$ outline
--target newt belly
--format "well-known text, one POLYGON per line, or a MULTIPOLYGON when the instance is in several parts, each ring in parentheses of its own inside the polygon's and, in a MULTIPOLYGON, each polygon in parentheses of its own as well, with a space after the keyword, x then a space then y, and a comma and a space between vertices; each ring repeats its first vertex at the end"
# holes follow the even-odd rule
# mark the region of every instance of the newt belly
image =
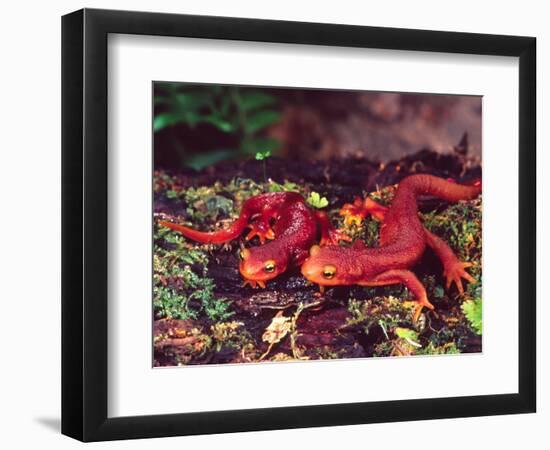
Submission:
POLYGON ((442 261, 448 289, 453 281, 463 294, 462 280, 475 281, 465 270, 471 264, 461 262, 450 248, 444 241, 427 230, 422 224, 418 216, 417 195, 432 195, 445 200, 454 202, 476 198, 481 192, 480 184, 470 186, 453 183, 431 175, 412 175, 402 180, 398 188, 391 206, 387 208, 369 199, 342 208, 344 213, 351 211, 364 217, 369 213, 381 221, 380 244, 377 248, 368 248, 360 241, 351 247, 327 246, 322 248, 315 246, 310 250, 310 255, 301 267, 302 274, 309 280, 322 286, 351 285, 378 286, 394 284, 404 284, 415 297, 418 304, 414 318, 417 319, 423 307, 433 309, 433 305, 428 300, 424 286, 410 269, 422 256, 427 246, 431 247, 442 261))
POLYGON ((347 239, 344 235, 333 229, 324 213, 311 210, 301 195, 294 192, 278 192, 257 195, 244 202, 238 219, 226 229, 208 232, 203 232, 181 225, 160 220, 160 225, 170 228, 197 242, 205 243, 222 244, 238 238, 246 228, 252 229, 246 236, 246 241, 258 236, 262 245, 243 249, 239 253, 240 260, 239 269, 245 281, 253 287, 265 287, 265 283, 284 272, 290 267, 300 265, 308 255, 309 248, 320 239, 321 244, 330 243, 337 244, 339 239, 347 239))

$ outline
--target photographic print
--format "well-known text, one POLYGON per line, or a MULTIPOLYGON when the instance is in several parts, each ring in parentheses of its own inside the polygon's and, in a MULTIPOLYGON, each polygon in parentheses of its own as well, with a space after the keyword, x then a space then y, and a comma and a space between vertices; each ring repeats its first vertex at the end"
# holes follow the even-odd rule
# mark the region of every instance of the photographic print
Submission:
POLYGON ((476 353, 482 350, 482 232, 481 166, 482 98, 472 96, 154 82, 153 87, 153 366, 232 364, 476 353))

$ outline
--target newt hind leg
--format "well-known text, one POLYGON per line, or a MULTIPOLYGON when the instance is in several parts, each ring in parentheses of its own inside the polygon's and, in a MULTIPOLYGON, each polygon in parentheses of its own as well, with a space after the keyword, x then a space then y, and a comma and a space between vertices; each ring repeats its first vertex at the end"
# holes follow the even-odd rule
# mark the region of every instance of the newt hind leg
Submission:
POLYGON ((258 219, 248 224, 248 226, 250 229, 249 233, 246 235, 245 239, 248 241, 258 236, 261 244, 265 243, 266 239, 275 239, 275 234, 271 227, 268 219, 266 220, 263 216, 258 219))
POLYGON ((464 279, 471 283, 475 283, 476 281, 465 269, 472 266, 472 263, 460 261, 453 251, 444 240, 425 229, 426 239, 427 244, 432 248, 442 262, 444 269, 444 276, 446 280, 446 289, 450 288, 452 283, 454 282, 461 296, 464 292, 462 279, 464 279))
POLYGON ((377 275, 372 279, 364 281, 358 284, 365 286, 382 286, 394 284, 403 284, 411 291, 416 299, 417 305, 413 313, 413 323, 417 323, 417 322, 424 307, 433 310, 434 306, 429 302, 425 288, 413 272, 408 270, 392 269, 377 275))
POLYGON ((320 238, 320 246, 329 245, 338 245, 339 241, 343 241, 350 242, 352 239, 342 230, 338 230, 334 228, 329 219, 326 213, 320 211, 316 211, 315 216, 319 225, 321 237, 320 238))
POLYGON ((265 243, 266 239, 275 239, 275 233, 271 226, 271 220, 277 216, 278 210, 274 208, 268 208, 263 208, 262 212, 254 216, 252 221, 247 225, 250 229, 249 233, 246 235, 245 239, 248 241, 252 239, 257 236, 259 239, 261 244, 265 243))
POLYGON ((367 197, 363 200, 357 196, 352 204, 348 203, 341 208, 339 214, 345 217, 345 222, 348 226, 354 223, 358 225, 369 215, 370 215, 380 222, 384 221, 388 208, 367 197))

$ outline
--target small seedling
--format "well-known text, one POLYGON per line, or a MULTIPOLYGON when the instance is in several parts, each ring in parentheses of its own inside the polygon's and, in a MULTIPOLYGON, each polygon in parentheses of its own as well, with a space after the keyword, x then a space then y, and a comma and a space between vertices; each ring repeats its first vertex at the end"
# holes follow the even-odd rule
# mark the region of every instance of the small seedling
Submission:
POLYGON ((265 151, 260 151, 255 154, 255 159, 259 161, 263 161, 263 166, 264 182, 267 182, 266 161, 266 159, 270 157, 271 155, 271 151, 269 150, 263 150, 265 151))
POLYGON ((325 197, 321 197, 319 193, 313 191, 307 199, 307 203, 314 207, 318 209, 321 209, 327 206, 328 206, 329 202, 328 201, 325 197))
POLYGON ((256 153, 255 155, 255 159, 261 161, 262 161, 271 156, 271 151, 267 150, 268 151, 261 151, 256 153))

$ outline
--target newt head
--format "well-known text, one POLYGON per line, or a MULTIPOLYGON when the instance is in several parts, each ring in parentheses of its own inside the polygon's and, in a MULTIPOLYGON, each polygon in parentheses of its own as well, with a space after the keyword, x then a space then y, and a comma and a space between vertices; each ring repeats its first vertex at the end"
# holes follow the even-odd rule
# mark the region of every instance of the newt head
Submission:
POLYGON ((275 246, 269 243, 259 247, 246 248, 239 250, 239 257, 240 261, 239 270, 245 280, 243 286, 247 284, 254 288, 258 286, 265 288, 265 282, 272 279, 286 271, 288 264, 288 256, 282 252, 275 246))
POLYGON ((356 250, 348 247, 334 246, 329 246, 321 247, 314 245, 310 250, 310 255, 301 266, 302 275, 311 282, 315 283, 321 286, 331 286, 356 284, 362 278, 362 270, 357 260, 356 250))

